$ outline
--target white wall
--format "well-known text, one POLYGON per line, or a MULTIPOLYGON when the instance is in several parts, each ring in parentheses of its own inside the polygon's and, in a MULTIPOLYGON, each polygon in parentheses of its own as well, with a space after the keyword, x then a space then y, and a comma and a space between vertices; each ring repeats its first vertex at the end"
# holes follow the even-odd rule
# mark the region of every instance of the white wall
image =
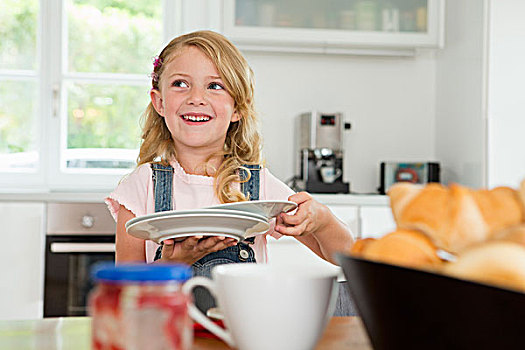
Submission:
POLYGON ((485 28, 484 15, 484 1, 476 0, 455 0, 447 1, 446 12, 446 33, 445 49, 437 51, 436 76, 436 156, 442 163, 442 176, 444 183, 457 182, 467 186, 480 187, 486 184, 485 175, 486 143, 486 123, 484 106, 485 102, 484 59, 484 33, 485 28))
POLYGON ((294 118, 301 113, 314 109, 324 112, 343 112, 345 120, 352 122, 352 129, 346 133, 345 180, 351 182, 351 190, 358 192, 375 192, 379 184, 379 162, 387 160, 434 160, 435 58, 432 52, 421 52, 414 57, 404 58, 264 53, 244 52, 255 73, 256 83, 256 102, 262 124, 265 141, 264 149, 268 166, 279 179, 285 180, 293 176, 295 169, 294 138, 294 118))
POLYGON ((525 112, 523 84, 525 80, 525 22, 523 18, 525 11, 525 0, 492 0, 490 16, 489 72, 488 109, 489 122, 488 169, 488 183, 490 187, 501 185, 516 187, 519 182, 525 178, 525 112))
POLYGON ((516 188, 525 176, 525 139, 522 134, 525 129, 525 107, 523 103, 523 83, 525 76, 525 23, 522 18, 525 11, 525 2, 520 0, 458 0, 447 2, 446 21, 446 45, 444 50, 437 51, 436 76, 436 155, 445 165, 445 182, 457 182, 473 187, 506 185, 516 188))

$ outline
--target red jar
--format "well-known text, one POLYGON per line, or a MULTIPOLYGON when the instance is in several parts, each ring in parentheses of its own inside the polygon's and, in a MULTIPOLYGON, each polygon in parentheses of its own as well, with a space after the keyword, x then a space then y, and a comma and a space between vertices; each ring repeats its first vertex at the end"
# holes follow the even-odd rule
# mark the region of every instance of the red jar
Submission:
POLYGON ((170 349, 185 350, 190 349, 193 341, 193 323, 189 316, 187 307, 190 297, 181 291, 181 285, 191 277, 191 268, 185 265, 160 265, 132 264, 124 265, 102 264, 95 268, 93 275, 97 285, 90 295, 89 300, 90 315, 92 316, 92 349, 153 349, 170 349))

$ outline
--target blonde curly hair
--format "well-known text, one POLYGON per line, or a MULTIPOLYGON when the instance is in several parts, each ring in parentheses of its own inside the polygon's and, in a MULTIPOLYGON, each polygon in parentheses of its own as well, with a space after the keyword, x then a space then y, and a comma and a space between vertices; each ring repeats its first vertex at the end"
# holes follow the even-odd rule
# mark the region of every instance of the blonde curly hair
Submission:
MULTIPOLYGON (((247 200, 245 196, 232 185, 236 182, 241 182, 239 175, 239 169, 250 171, 242 166, 246 164, 261 164, 261 147, 262 141, 258 128, 258 121, 254 106, 254 79, 252 70, 238 49, 226 38, 220 34, 210 31, 197 31, 174 38, 162 51, 155 62, 152 77, 152 88, 159 90, 159 82, 162 78, 164 67, 180 53, 182 49, 188 46, 193 46, 201 50, 215 65, 228 93, 233 97, 235 110, 241 118, 237 121, 230 123, 222 152, 210 155, 209 160, 217 156, 222 156, 224 160, 218 169, 213 169, 214 183, 215 192, 221 203, 226 203, 247 200)), ((137 161, 138 165, 155 162, 165 165, 169 165, 169 161, 177 158, 171 134, 162 118, 150 102, 142 117, 143 128, 142 143, 137 161)))

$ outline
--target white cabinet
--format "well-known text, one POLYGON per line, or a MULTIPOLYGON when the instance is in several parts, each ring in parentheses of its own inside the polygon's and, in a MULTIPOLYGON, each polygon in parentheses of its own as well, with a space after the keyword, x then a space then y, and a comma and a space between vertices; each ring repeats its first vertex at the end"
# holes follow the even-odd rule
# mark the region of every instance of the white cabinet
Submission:
MULTIPOLYGON (((308 266, 315 265, 331 269, 339 269, 336 266, 320 258, 308 248, 292 237, 281 237, 278 241, 268 237, 268 259, 270 264, 299 264, 302 266, 308 266)), ((355 237, 357 236, 359 227, 358 210, 357 206, 339 204, 327 205, 333 213, 340 219, 348 225, 355 237)))
POLYGON ((387 233, 394 231, 396 227, 390 206, 362 206, 359 208, 360 226, 360 238, 378 238, 387 233))
MULTIPOLYGON (((272 264, 298 264, 302 266, 310 266, 314 265, 330 269, 339 269, 336 266, 322 259, 301 243, 296 239, 292 237, 282 237, 278 240, 268 237, 268 261, 272 264)), ((337 204, 327 206, 337 217, 348 225, 355 237, 357 237, 359 224, 358 211, 357 206, 337 204)))
POLYGON ((0 319, 6 320, 11 319, 32 319, 42 317, 43 313, 43 280, 44 258, 44 239, 45 203, 27 202, 16 203, 0 202, 0 221, 3 225, 1 230, 3 249, 0 258, 0 319))
POLYGON ((338 269, 338 267, 326 261, 318 256, 307 247, 294 238, 288 236, 284 236, 277 240, 271 237, 268 237, 268 264, 284 265, 289 264, 298 265, 306 267, 311 266, 323 267, 329 269, 338 269))
MULTIPOLYGON (((315 199, 328 206, 332 213, 345 223, 346 223, 352 232, 355 239, 371 237, 377 238, 387 233, 395 230, 395 223, 386 196, 321 195, 314 195, 315 199)), ((295 239, 290 237, 283 237, 277 241, 272 238, 268 238, 269 263, 281 264, 296 263, 306 266, 314 264, 331 268, 335 266, 320 258, 305 246, 295 239)))
POLYGON ((366 238, 371 237, 376 238, 380 237, 389 232, 394 231, 396 226, 389 205, 353 205, 331 204, 327 203, 327 205, 336 216, 348 225, 352 232, 355 238, 366 238))
POLYGON ((358 237, 360 233, 360 223, 358 207, 353 205, 336 204, 332 204, 326 203, 329 208, 332 212, 337 217, 346 224, 347 224, 353 234, 354 238, 358 237))
POLYGON ((344 48, 398 48, 437 47, 442 46, 444 5, 444 0, 329 0, 325 1, 311 0, 224 0, 223 17, 223 33, 242 46, 242 44, 259 46, 270 45, 285 50, 295 46, 298 51, 317 48, 319 52, 332 53, 344 53, 344 48))

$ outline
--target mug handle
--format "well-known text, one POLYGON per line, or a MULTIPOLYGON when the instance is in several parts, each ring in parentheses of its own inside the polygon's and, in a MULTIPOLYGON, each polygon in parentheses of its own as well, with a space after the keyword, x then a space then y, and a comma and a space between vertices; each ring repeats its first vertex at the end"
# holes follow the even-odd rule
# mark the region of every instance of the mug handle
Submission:
MULTIPOLYGON (((227 343, 231 347, 236 347, 231 334, 227 329, 226 329, 219 326, 213 322, 198 309, 192 301, 188 305, 188 310, 190 317, 227 343)), ((201 286, 208 289, 215 298, 216 296, 215 284, 211 279, 200 276, 192 278, 183 284, 182 289, 183 293, 189 295, 195 287, 201 286)))

